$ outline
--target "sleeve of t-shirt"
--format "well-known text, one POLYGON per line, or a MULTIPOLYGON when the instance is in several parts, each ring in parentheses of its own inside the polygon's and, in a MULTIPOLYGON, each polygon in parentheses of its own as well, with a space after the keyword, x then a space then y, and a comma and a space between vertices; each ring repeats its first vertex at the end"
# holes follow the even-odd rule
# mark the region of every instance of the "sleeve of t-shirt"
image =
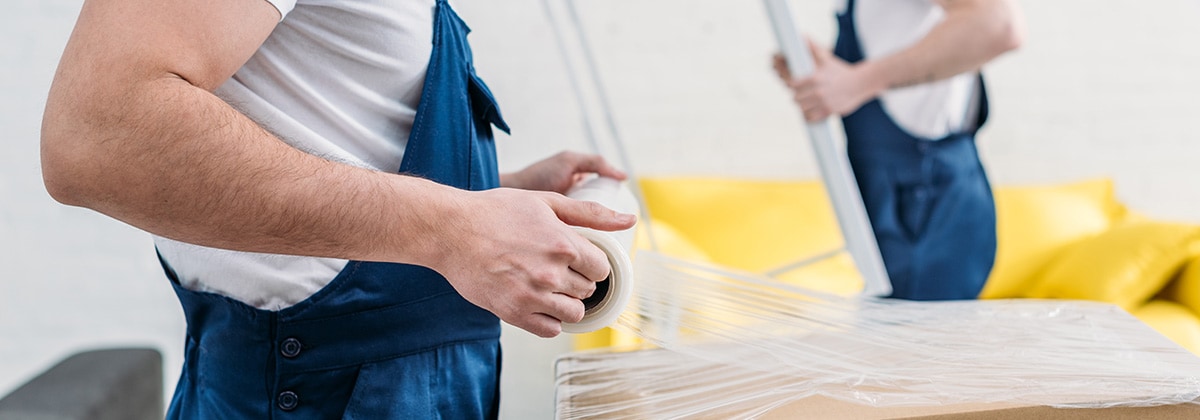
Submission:
POLYGON ((297 0, 266 0, 279 11, 281 20, 295 7, 297 0))

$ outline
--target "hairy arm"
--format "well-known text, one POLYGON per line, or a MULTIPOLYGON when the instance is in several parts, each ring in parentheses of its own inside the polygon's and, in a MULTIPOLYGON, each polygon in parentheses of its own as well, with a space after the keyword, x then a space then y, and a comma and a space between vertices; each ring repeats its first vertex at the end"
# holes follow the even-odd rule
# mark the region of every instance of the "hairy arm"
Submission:
POLYGON ((966 72, 976 71, 986 63, 1003 53, 1018 48, 1023 38, 1023 24, 1014 0, 936 0, 945 10, 945 18, 917 43, 892 55, 864 63, 870 76, 878 90, 915 85, 944 79, 966 72))
POLYGON ((976 71, 989 61, 1006 52, 1018 48, 1023 38, 1023 25, 1020 13, 1014 0, 935 0, 945 11, 944 19, 914 45, 887 56, 851 64, 845 62, 832 55, 830 51, 809 43, 817 65, 816 71, 808 78, 792 80, 786 69, 786 63, 781 56, 775 56, 775 68, 795 93, 795 101, 800 105, 809 121, 819 121, 834 115, 846 115, 888 89, 910 86, 945 79, 965 72, 976 71))
POLYGON ((380 243, 380 235, 359 235, 370 229, 392 230, 425 226, 419 209, 400 209, 405 194, 425 193, 444 200, 431 200, 434 205, 453 205, 448 192, 414 179, 404 179, 325 161, 287 146, 211 93, 249 58, 277 23, 280 15, 265 1, 168 2, 140 0, 93 0, 86 2, 54 79, 43 122, 42 149, 44 179, 51 195, 63 203, 88 207, 162 236, 203 245, 250 251, 395 260, 405 254, 415 261, 419 250, 397 252, 398 243, 380 243))
POLYGON ((607 276, 607 261, 600 251, 570 231, 566 223, 618 230, 632 224, 632 218, 553 194, 506 190, 466 192, 416 178, 378 172, 328 161, 292 149, 211 93, 249 59, 276 25, 279 13, 263 0, 213 0, 198 2, 142 0, 87 0, 60 63, 45 110, 42 133, 43 176, 50 195, 66 204, 88 207, 158 235, 202 245, 236 250, 420 264, 439 270, 467 298, 509 322, 543 336, 557 334, 557 321, 576 321, 583 313, 578 299, 590 294, 596 280, 607 276))

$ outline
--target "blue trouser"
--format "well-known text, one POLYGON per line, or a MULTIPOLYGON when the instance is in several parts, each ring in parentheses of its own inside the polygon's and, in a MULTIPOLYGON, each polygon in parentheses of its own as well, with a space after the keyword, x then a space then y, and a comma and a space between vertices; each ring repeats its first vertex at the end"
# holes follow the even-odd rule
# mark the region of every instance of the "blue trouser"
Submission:
MULTIPOLYGON (((185 365, 168 412, 169 419, 285 419, 496 418, 499 399, 500 327, 497 317, 463 299, 442 276, 430 269, 412 265, 351 261, 329 284, 308 299, 279 311, 260 310, 223 296, 183 289, 164 261, 188 320, 185 365)), ((488 88, 476 77, 466 36, 469 30, 444 0, 438 0, 432 53, 420 103, 399 171, 460 188, 477 190, 499 185, 491 125, 507 130, 488 88)))
MULTIPOLYGON (((973 299, 979 295, 992 267, 996 250, 995 209, 991 188, 978 156, 974 140, 977 128, 985 123, 988 111, 986 93, 980 77, 981 102, 976 128, 939 139, 920 138, 904 130, 889 116, 878 99, 872 100, 842 120, 846 131, 848 153, 893 289, 892 297, 917 300, 973 299)), ((853 17, 856 1, 850 0, 845 14, 838 16, 839 35, 834 54, 849 62, 857 62, 864 59, 853 17)))

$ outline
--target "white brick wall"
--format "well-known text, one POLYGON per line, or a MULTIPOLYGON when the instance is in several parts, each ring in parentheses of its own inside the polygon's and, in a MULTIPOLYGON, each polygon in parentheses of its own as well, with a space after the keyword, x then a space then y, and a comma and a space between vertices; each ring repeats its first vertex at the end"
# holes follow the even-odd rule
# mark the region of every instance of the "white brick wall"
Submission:
MULTIPOLYGON (((1120 196, 1134 209, 1157 217, 1200 222, 1200 189, 1191 184, 1200 174, 1194 163, 1200 153, 1200 132, 1195 125, 1200 93, 1200 0, 1114 1, 1023 1, 1029 26, 1025 48, 987 68, 994 115, 980 142, 985 161, 996 184, 1054 182, 1097 176, 1116 178, 1120 196)), ((5 140, 0 155, 0 395, 55 360, 84 347, 130 344, 157 346, 165 352, 169 385, 179 368, 183 325, 181 311, 157 267, 147 235, 93 212, 56 205, 41 188, 37 154, 40 114, 56 63, 82 1, 78 0, 9 0, 0 19, 0 121, 5 140)), ((757 2, 750 0, 577 0, 601 59, 600 66, 617 107, 616 115, 634 156, 635 169, 644 174, 717 174, 766 177, 812 177, 816 173, 794 109, 769 71, 767 56, 773 48, 757 2)), ((563 147, 586 150, 578 114, 539 0, 457 0, 458 9, 475 30, 472 36, 480 69, 497 95, 515 136, 499 139, 502 167, 514 169, 563 147)), ((551 358, 569 347, 568 339, 540 340, 510 328, 505 335, 504 415, 509 418, 549 418, 552 408, 551 358)), ((802 24, 826 43, 832 37, 832 0, 796 1, 802 24)))
MULTIPOLYGON (((58 0, 9 0, 0 19, 0 123, 3 128, 3 148, 0 152, 0 394, 4 394, 32 375, 78 349, 114 345, 142 345, 163 348, 170 373, 178 371, 180 361, 183 319, 168 285, 158 274, 152 246, 146 234, 93 212, 61 206, 51 200, 41 185, 38 151, 38 137, 42 108, 58 59, 82 2, 58 0)), ((173 373, 166 380, 174 382, 173 373)))

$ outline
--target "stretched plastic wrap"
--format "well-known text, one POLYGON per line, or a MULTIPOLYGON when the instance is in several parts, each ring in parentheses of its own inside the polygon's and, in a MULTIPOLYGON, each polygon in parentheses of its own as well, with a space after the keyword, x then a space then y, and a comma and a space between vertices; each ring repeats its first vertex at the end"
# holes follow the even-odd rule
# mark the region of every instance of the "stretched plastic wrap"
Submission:
MULTIPOLYGON (((839 400, 872 407, 922 407, 988 403, 1081 408, 1166 406, 1194 402, 1200 395, 1200 361, 1116 307, 1097 303, 1057 301, 1000 301, 910 302, 863 297, 845 298, 791 286, 762 276, 680 261, 642 249, 633 259, 633 296, 613 327, 639 336, 652 345, 650 349, 575 353, 560 358, 556 365, 559 418, 754 418, 803 399, 839 400)), ((601 153, 598 138, 608 134, 623 168, 636 174, 622 136, 597 63, 573 0, 543 1, 555 34, 595 152, 601 153)), ((716 123, 707 126, 688 120, 703 129, 687 131, 689 144, 700 146, 710 133, 721 147, 730 146, 729 138, 756 138, 745 131, 757 114, 745 114, 739 101, 712 102, 716 123), (727 126, 737 131, 725 136, 727 126)), ((700 85, 706 100, 712 97, 710 86, 674 72, 658 79, 644 62, 655 58, 639 54, 635 80, 652 80, 657 86, 675 81, 685 88, 669 98, 685 98, 700 85)), ((642 2, 634 15, 622 12, 606 28, 609 34, 622 33, 619 24, 641 15, 657 27, 674 14, 646 13, 644 8, 667 7, 661 2, 642 2)), ((826 182, 846 199, 858 195, 843 172, 840 182, 826 182)), ((667 105, 626 107, 643 113, 638 117, 653 120, 652 110, 673 109, 667 105)), ((773 19, 780 42, 800 39, 777 26, 785 21, 773 19)), ((719 56, 708 43, 695 49, 706 61, 719 56)), ((653 133, 627 145, 652 145, 662 131, 643 131, 653 133)), ((818 159, 841 159, 835 150, 817 150, 818 159)), ((705 20, 704 37, 722 27, 705 20)), ((690 39, 672 44, 677 49, 699 44, 690 39)), ((698 10, 701 6, 681 3, 674 10, 698 10)), ((751 83, 738 84, 738 95, 744 95, 751 83)), ((850 240, 867 238, 861 228, 850 240)), ((670 70, 685 62, 672 57, 670 70)), ((735 43, 739 50, 752 51, 744 43, 735 43)), ((846 215, 852 211, 838 211, 839 223, 846 215)), ((857 265, 876 258, 855 258, 857 265)), ((639 43, 648 41, 637 35, 629 37, 639 43)), ((768 1, 768 6, 786 5, 780 1, 768 1)), ((814 146, 831 146, 827 138, 814 146)))
POLYGON ((699 265, 643 251, 635 259, 635 273, 638 283, 628 310, 619 317, 616 327, 634 333, 662 348, 655 350, 577 353, 563 357, 557 363, 560 418, 671 418, 701 415, 717 418, 751 417, 800 399, 817 396, 879 407, 996 403, 1082 408, 1177 404, 1195 401, 1200 395, 1200 360, 1114 306, 1092 302, 1035 300, 924 302, 837 297, 782 284, 759 276, 699 265))

